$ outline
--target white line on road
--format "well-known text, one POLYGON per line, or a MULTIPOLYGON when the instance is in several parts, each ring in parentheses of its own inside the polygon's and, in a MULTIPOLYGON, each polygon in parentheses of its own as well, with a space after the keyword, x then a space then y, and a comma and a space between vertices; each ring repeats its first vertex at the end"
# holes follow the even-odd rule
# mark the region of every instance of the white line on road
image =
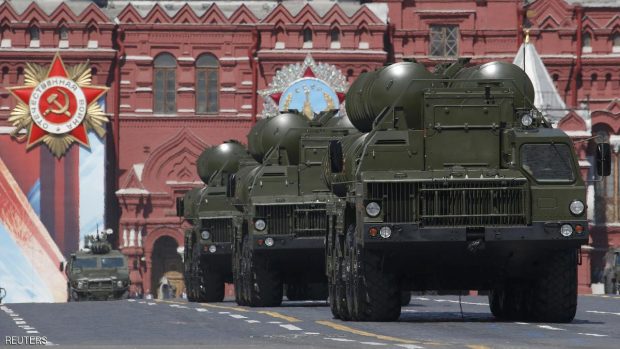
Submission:
POLYGON ((283 322, 277 321, 271 321, 267 323, 271 324, 280 324, 283 322))
POLYGON ((529 325, 529 323, 523 322, 514 322, 515 324, 524 325, 529 325))
POLYGON ((156 303, 147 303, 149 306, 156 305, 158 304, 156 303))
POLYGON ((247 319, 247 317, 243 316, 244 315, 234 314, 230 314, 229 316, 236 319, 247 319))
POLYGON ((355 341, 350 339, 344 338, 335 338, 327 337, 323 339, 328 340, 343 342, 353 342, 355 341))
POLYGON ((145 301, 140 301, 137 303, 141 304, 145 304, 147 302, 145 301))
POLYGON ((25 332, 33 334, 35 333, 39 333, 39 331, 33 330, 29 330, 25 332))
POLYGON ((208 310, 203 308, 195 308, 196 311, 201 312, 208 312, 208 310))
POLYGON ((290 324, 281 324, 280 327, 282 327, 288 330, 295 331, 301 331, 302 329, 294 325, 290 324))
POLYGON ((419 345, 409 344, 396 344, 396 346, 402 347, 408 349, 422 349, 425 347, 417 346, 419 345))
POLYGON ((429 298, 421 297, 413 297, 413 299, 418 300, 427 301, 431 300, 429 298))
POLYGON ((223 312, 218 312, 218 314, 227 315, 225 314, 230 314, 230 312, 226 312, 222 311, 223 312))
POLYGON ((304 332, 304 334, 309 335, 320 335, 320 333, 316 332, 304 332))
POLYGON ((460 304, 458 303, 470 305, 476 305, 487 306, 490 304, 486 303, 470 302, 461 301, 460 303, 458 300, 439 299, 434 299, 435 302, 446 302, 460 304))
POLYGON ((611 312, 601 311, 586 311, 586 312, 598 314, 604 314, 615 315, 620 316, 620 313, 611 312))
POLYGON ((19 325, 22 324, 26 324, 26 321, 15 321, 15 323, 19 325))
POLYGON ((387 345, 385 343, 373 342, 359 342, 362 344, 373 346, 383 346, 387 345))
POLYGON ((537 327, 544 329, 552 330, 557 331, 566 331, 566 329, 559 328, 550 326, 551 325, 538 325, 537 327))
POLYGON ((597 337, 607 337, 608 335, 599 334, 591 333, 577 333, 580 335, 590 336, 597 337))
POLYGON ((245 320, 246 322, 251 323, 260 323, 260 321, 258 320, 245 320))
POLYGON ((134 302, 137 300, 133 299, 129 299, 126 301, 130 302, 134 302))

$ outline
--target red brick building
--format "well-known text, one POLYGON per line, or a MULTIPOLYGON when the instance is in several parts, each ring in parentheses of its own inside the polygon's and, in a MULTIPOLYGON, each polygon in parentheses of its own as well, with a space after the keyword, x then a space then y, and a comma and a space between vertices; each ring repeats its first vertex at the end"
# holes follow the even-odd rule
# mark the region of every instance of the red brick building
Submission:
MULTIPOLYGON (((48 64, 58 50, 67 64, 91 61, 95 84, 110 86, 105 105, 110 122, 106 143, 106 225, 117 231, 118 243, 137 265, 132 274, 134 284, 152 293, 161 275, 181 268, 176 248, 183 245, 181 222, 174 215, 174 200, 188 189, 201 184, 195 172, 195 159, 204 147, 232 138, 243 139, 263 106, 257 91, 266 89, 283 66, 302 62, 309 53, 316 62, 335 65, 350 81, 362 72, 371 70, 386 63, 412 57, 429 66, 461 56, 472 57, 474 64, 494 60, 513 61, 523 40, 523 28, 530 28, 530 36, 567 106, 566 115, 558 124, 576 138, 585 176, 589 170, 589 137, 600 133, 615 145, 614 175, 605 181, 591 185, 593 245, 592 266, 584 265, 580 271, 580 290, 586 293, 601 267, 600 258, 609 245, 620 245, 620 206, 618 195, 618 151, 620 147, 620 99, 620 3, 603 0, 541 0, 533 1, 503 0, 251 1, 47 1, 13 0, 0 3, 0 156, 25 184, 30 173, 18 165, 23 145, 10 140, 7 118, 15 103, 5 88, 23 83, 26 62, 48 64)), ((43 168, 52 168, 57 180, 41 184, 41 197, 76 195, 74 188, 76 146, 59 163, 44 149, 31 150, 43 168)), ((41 219, 66 253, 77 240, 67 232, 77 226, 72 208, 41 204, 41 219)))

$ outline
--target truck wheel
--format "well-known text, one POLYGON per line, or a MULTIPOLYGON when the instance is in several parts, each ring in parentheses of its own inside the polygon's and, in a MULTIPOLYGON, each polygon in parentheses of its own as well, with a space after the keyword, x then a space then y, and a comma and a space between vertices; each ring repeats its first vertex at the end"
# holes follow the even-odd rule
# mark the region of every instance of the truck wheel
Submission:
POLYGON ((541 272, 537 275, 530 300, 529 308, 533 321, 548 322, 567 323, 573 320, 576 312, 577 304, 577 256, 574 248, 553 253, 550 257, 544 260, 539 267, 541 272))
POLYGON ((233 242, 233 259, 232 263, 233 275, 233 279, 235 295, 235 300, 238 305, 243 306, 247 305, 244 295, 243 283, 241 269, 241 258, 242 260, 241 248, 237 242, 233 242))
POLYGON ((204 278, 205 282, 203 286, 204 286, 204 300, 207 302, 222 302, 224 298, 224 284, 223 275, 213 270, 204 270, 204 278))
POLYGON ((206 284, 204 278, 204 267, 201 258, 201 252, 199 244, 195 243, 192 250, 192 255, 190 267, 190 289, 193 296, 191 302, 206 302, 206 284))
POLYGON ((343 261, 341 256, 341 242, 338 234, 334 234, 334 244, 329 246, 333 250, 330 255, 331 261, 331 267, 332 267, 328 276, 328 288, 330 292, 329 299, 331 312, 334 318, 346 321, 351 320, 347 309, 346 288, 343 276, 343 261))
POLYGON ((347 294, 352 295, 353 302, 348 303, 354 305, 350 310, 353 320, 364 321, 394 321, 399 318, 401 311, 401 305, 400 290, 397 277, 386 268, 382 268, 384 260, 384 256, 379 253, 374 251, 362 250, 360 245, 356 241, 355 227, 351 226, 347 232, 347 241, 351 243, 351 249, 346 249, 352 252, 347 255, 351 269, 350 274, 351 278, 349 287, 353 290, 347 294))
POLYGON ((509 283, 504 286, 499 286, 491 290, 489 294, 489 303, 492 314, 498 319, 507 320, 527 320, 528 314, 524 289, 518 284, 509 283))
POLYGON ((268 262, 263 258, 253 255, 252 251, 247 240, 243 245, 244 251, 244 260, 248 272, 242 276, 246 279, 246 291, 248 295, 248 305, 252 307, 269 307, 280 306, 283 298, 283 285, 282 280, 278 272, 270 268, 268 262))
POLYGON ((401 291, 401 296, 400 300, 401 302, 401 306, 406 306, 410 304, 411 300, 411 292, 409 291, 401 291))

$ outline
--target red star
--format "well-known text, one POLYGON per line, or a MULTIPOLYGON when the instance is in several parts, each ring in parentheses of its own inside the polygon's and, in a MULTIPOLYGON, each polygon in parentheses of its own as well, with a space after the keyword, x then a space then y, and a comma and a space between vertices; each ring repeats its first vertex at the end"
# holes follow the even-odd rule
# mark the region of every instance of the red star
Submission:
MULTIPOLYGON (((67 71, 59 54, 57 52, 49 69, 46 78, 57 77, 69 78, 67 71)), ((86 99, 87 106, 97 102, 97 100, 107 92, 107 87, 90 86, 81 88, 86 99)), ((32 93, 37 86, 20 86, 22 87, 9 88, 9 90, 14 96, 27 105, 29 105, 32 93)), ((33 122, 30 129, 27 146, 29 148, 37 144, 48 133, 33 122)), ((74 140, 88 147, 89 145, 86 128, 83 122, 68 133, 74 140)))

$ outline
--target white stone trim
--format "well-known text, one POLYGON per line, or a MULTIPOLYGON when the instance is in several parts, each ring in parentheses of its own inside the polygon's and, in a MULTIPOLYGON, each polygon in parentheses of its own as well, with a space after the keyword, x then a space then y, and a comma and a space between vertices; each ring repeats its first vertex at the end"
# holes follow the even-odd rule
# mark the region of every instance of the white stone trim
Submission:
MULTIPOLYGON (((0 134, 9 134, 15 130, 15 127, 9 126, 0 126, 0 134)), ((25 134, 28 132, 24 129, 20 130, 19 134, 25 134)))
POLYGON ((58 46, 60 49, 64 49, 69 48, 69 41, 67 40, 59 40, 59 44, 58 46))
POLYGON ((370 47, 368 42, 360 41, 358 47, 360 49, 369 49, 369 47, 370 47))
POLYGON ((218 59, 221 61, 249 61, 249 57, 222 57, 218 59))
POLYGON ((594 209, 595 211, 595 190, 594 185, 593 183, 589 183, 587 187, 586 198, 587 213, 587 217, 590 217, 590 221, 595 224, 596 224, 595 214, 594 209))
MULTIPOLYGON (((334 51, 332 50, 312 49, 314 50, 298 49, 274 50, 267 49, 269 50, 261 50, 258 52, 265 53, 309 53, 313 54, 324 53, 334 53, 334 51)), ((384 55, 388 52, 381 50, 360 50, 354 49, 352 50, 348 49, 340 50, 336 53, 343 54, 364 54, 369 55, 367 54, 378 55, 384 55)), ((508 57, 514 57, 514 54, 508 57)), ((426 55, 421 57, 427 57, 426 55)), ((446 59, 442 57, 441 59, 446 59)))
POLYGON ((192 92, 196 90, 192 87, 179 87, 177 90, 177 92, 192 92))
POLYGON ((243 86, 251 86, 253 85, 252 81, 249 81, 245 80, 247 81, 242 81, 241 84, 243 86))
POLYGON ((302 46, 302 48, 307 49, 313 48, 313 42, 311 41, 307 42, 304 42, 302 46))
POLYGON ((277 42, 276 41, 274 49, 275 48, 276 49, 285 49, 285 42, 277 42))
POLYGON ((330 49, 340 49, 341 47, 341 45, 339 41, 335 41, 330 43, 330 49))
POLYGON ((239 111, 236 109, 220 109, 220 112, 223 113, 236 113, 239 111))
POLYGON ((131 83, 131 81, 125 80, 121 80, 120 84, 121 83, 123 85, 130 85, 131 83))
POLYGON ((252 105, 246 104, 244 105, 243 106, 242 104, 241 109, 245 110, 252 109, 252 105))
POLYGON ((120 104, 120 108, 131 108, 131 105, 127 104, 120 104))
POLYGON ((5 38, 7 39, 2 39, 0 43, 0 48, 11 48, 12 46, 12 40, 9 38, 5 38))
POLYGON ((150 56, 138 55, 127 55, 125 58, 126 60, 131 61, 152 61, 153 59, 154 58, 150 56))
POLYGON ((134 91, 139 92, 152 92, 152 88, 150 87, 138 87, 134 89, 136 90, 134 91))
POLYGON ((29 47, 32 48, 39 48, 40 46, 40 40, 30 40, 29 47))
POLYGON ((591 132, 587 131, 565 131, 566 134, 570 137, 589 137, 591 136, 591 132))
POLYGON ((195 111, 195 109, 178 109, 177 111, 181 113, 194 113, 195 111))
POLYGON ((87 48, 90 49, 97 49, 99 47, 98 42, 98 40, 88 40, 87 44, 87 48))
POLYGON ((136 111, 134 112, 139 113, 151 113, 154 111, 151 109, 141 109, 139 108, 134 110, 136 111))
POLYGON ((150 192, 149 191, 145 189, 133 188, 123 188, 125 189, 120 189, 116 191, 117 196, 118 195, 131 194, 150 194, 150 192))
POLYGON ((178 62, 179 61, 194 62, 196 60, 192 57, 185 56, 177 58, 178 62))
POLYGON ((233 87, 223 87, 219 89, 221 90, 219 91, 224 92, 235 92, 237 89, 233 87))

